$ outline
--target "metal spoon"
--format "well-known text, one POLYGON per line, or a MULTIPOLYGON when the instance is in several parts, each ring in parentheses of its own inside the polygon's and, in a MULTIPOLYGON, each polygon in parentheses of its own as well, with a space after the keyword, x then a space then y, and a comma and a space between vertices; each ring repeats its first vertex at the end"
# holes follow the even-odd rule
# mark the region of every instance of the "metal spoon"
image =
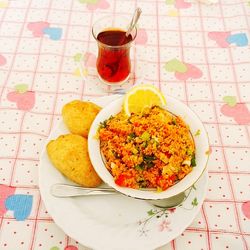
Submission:
MULTIPOLYGON (((65 198, 69 197, 86 196, 107 195, 121 194, 114 189, 109 187, 103 188, 88 188, 72 185, 56 183, 52 185, 50 189, 50 193, 54 196, 58 198, 65 198)), ((172 208, 178 206, 186 197, 185 192, 183 192, 179 194, 169 198, 158 200, 147 200, 149 203, 155 206, 163 208, 172 208)))
POLYGON ((142 12, 143 11, 139 8, 136 8, 135 12, 134 13, 133 17, 129 25, 129 27, 127 31, 126 32, 126 36, 127 38, 130 34, 132 30, 133 30, 137 23, 142 12))

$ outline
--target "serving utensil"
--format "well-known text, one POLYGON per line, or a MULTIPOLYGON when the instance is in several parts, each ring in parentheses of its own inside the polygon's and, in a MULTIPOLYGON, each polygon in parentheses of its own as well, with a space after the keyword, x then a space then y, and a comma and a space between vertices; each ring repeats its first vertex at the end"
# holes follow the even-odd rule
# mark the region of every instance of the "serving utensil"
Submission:
MULTIPOLYGON (((56 183, 51 186, 50 191, 51 195, 58 198, 77 197, 81 196, 112 195, 120 195, 121 193, 110 187, 109 187, 87 188, 74 185, 64 184, 60 183, 56 183)), ((166 199, 154 200, 146 200, 146 201, 155 206, 163 208, 172 208, 177 206, 183 202, 186 197, 185 192, 182 192, 182 193, 166 199)))
POLYGON ((57 184, 52 185, 50 189, 50 193, 54 196, 60 198, 70 197, 83 196, 103 195, 118 194, 118 193, 115 189, 111 188, 89 188, 78 186, 66 184, 57 183, 57 184))

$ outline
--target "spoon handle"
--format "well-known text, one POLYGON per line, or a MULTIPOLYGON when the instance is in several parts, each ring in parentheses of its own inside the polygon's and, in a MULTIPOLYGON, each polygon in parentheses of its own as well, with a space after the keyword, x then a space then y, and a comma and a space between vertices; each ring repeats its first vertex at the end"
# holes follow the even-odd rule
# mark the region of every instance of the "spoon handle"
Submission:
POLYGON ((65 184, 56 183, 58 184, 53 184, 50 189, 50 192, 53 196, 63 198, 61 197, 66 197, 85 196, 100 195, 104 195, 117 194, 117 192, 112 188, 88 188, 77 186, 65 184))
POLYGON ((139 8, 135 8, 137 9, 135 11, 133 17, 129 25, 129 27, 126 33, 126 37, 128 36, 133 29, 137 23, 140 16, 142 12, 143 11, 139 8))

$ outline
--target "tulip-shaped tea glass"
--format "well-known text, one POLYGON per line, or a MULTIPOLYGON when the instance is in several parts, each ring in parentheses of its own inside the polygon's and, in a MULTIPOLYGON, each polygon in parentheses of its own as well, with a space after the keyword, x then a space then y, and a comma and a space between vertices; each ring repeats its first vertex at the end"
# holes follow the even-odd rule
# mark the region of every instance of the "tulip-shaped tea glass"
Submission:
POLYGON ((119 85, 127 81, 129 77, 131 69, 130 50, 132 43, 136 37, 137 31, 135 27, 126 37, 126 32, 128 28, 129 24, 129 20, 123 17, 108 16, 110 17, 104 17, 95 22, 92 29, 92 33, 98 45, 98 55, 96 64, 98 75, 102 82, 111 85, 117 84, 119 85))

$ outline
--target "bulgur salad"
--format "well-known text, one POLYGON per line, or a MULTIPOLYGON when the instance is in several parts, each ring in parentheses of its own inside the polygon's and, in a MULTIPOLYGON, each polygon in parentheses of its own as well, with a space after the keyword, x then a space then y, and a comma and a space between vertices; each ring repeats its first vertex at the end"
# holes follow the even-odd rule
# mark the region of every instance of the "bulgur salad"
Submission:
POLYGON ((127 187, 135 189, 146 188, 155 188, 159 191, 165 190, 186 176, 196 164, 195 159, 195 147, 193 139, 190 133, 189 128, 181 118, 172 114, 166 110, 155 105, 154 107, 146 109, 141 113, 134 113, 128 117, 125 113, 121 112, 113 116, 101 123, 98 131, 100 142, 101 152, 105 158, 107 168, 112 175, 116 184, 123 187, 127 187))

